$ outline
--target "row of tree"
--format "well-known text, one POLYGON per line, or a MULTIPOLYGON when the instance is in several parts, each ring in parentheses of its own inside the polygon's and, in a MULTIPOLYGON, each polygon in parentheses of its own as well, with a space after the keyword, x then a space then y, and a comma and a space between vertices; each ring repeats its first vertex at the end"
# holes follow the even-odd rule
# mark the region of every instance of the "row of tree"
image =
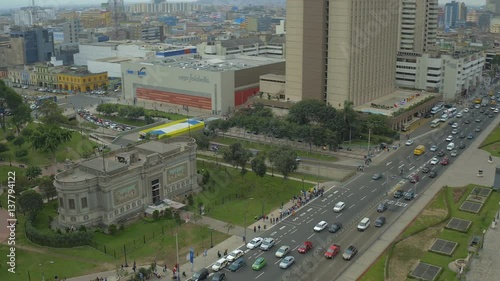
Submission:
MULTIPOLYGON (((31 110, 28 105, 29 104, 24 103, 23 98, 16 92, 11 88, 5 85, 4 81, 0 79, 0 109, 4 110, 8 108, 10 110, 12 118, 11 119, 12 125, 13 123, 18 133, 25 125, 32 120, 31 115, 31 110)), ((6 131, 6 124, 5 120, 6 118, 5 114, 2 114, 0 122, 1 127, 4 132, 6 131)))
POLYGON ((291 140, 302 140, 312 146, 322 146, 326 145, 333 149, 337 148, 342 142, 354 139, 366 139, 365 135, 370 129, 372 134, 390 137, 394 137, 397 133, 388 127, 388 120, 386 116, 373 114, 365 115, 360 114, 353 109, 351 102, 345 102, 343 110, 338 110, 320 101, 314 100, 304 100, 294 105, 289 111, 288 115, 282 118, 275 116, 270 108, 265 107, 261 104, 257 104, 252 107, 241 110, 232 118, 228 120, 219 120, 210 124, 209 128, 213 131, 217 130, 223 133, 232 127, 236 127, 243 128, 248 131, 278 138, 287 138, 291 140))

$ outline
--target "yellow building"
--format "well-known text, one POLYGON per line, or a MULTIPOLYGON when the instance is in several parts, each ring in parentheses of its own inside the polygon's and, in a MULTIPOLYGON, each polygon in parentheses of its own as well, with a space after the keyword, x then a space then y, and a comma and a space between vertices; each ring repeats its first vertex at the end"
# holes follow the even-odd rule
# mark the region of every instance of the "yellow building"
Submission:
POLYGON ((496 33, 496 34, 500 33, 500 18, 495 17, 495 18, 492 19, 490 25, 490 32, 492 33, 496 33))
POLYGON ((39 64, 41 65, 35 65, 33 70, 31 74, 31 79, 32 85, 50 89, 52 90, 56 89, 58 84, 57 79, 57 75, 54 71, 55 67, 39 64))
POLYGON ((108 11, 102 11, 98 9, 92 9, 90 10, 82 11, 80 15, 80 20, 84 28, 92 28, 107 27, 111 25, 112 24, 112 20, 111 13, 108 11))
POLYGON ((63 71, 57 74, 58 86, 59 89, 65 91, 84 92, 88 92, 94 90, 103 89, 107 89, 109 83, 108 78, 107 72, 95 73, 90 73, 86 70, 70 70, 68 71, 63 71))

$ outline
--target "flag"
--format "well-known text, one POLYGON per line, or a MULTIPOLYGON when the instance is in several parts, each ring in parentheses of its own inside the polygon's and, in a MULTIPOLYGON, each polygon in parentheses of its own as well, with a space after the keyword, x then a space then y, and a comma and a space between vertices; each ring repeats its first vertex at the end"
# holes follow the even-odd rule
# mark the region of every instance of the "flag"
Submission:
POLYGON ((194 249, 192 248, 190 248, 189 259, 190 263, 192 263, 193 265, 194 261, 194 249))

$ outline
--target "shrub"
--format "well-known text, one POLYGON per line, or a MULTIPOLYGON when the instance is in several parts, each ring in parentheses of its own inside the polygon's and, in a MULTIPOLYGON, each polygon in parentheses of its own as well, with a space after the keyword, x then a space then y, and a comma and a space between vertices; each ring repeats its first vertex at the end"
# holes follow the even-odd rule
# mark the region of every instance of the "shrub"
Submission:
POLYGON ((13 135, 7 135, 6 138, 6 140, 10 142, 11 141, 15 139, 15 136, 13 135))
POLYGON ((25 149, 21 149, 15 152, 15 157, 19 158, 24 157, 28 155, 28 151, 25 149))
POLYGON ((158 220, 159 216, 159 211, 157 210, 156 209, 153 213, 153 218, 154 220, 158 220))
POLYGON ((71 231, 67 233, 62 233, 61 229, 59 229, 55 232, 40 231, 32 225, 32 220, 27 218, 25 225, 25 229, 26 237, 32 242, 44 246, 62 248, 74 247, 87 245, 91 242, 93 238, 93 234, 90 232, 79 232, 71 231))
POLYGON ((112 224, 108 226, 108 232, 110 235, 114 235, 116 234, 118 230, 116 225, 114 224, 112 224))

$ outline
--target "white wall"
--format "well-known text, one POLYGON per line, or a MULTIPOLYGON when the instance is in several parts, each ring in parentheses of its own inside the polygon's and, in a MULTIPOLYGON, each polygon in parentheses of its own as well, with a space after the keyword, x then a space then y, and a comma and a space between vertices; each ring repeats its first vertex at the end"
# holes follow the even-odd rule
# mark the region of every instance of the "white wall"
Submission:
POLYGON ((74 54, 74 65, 87 65, 89 60, 96 60, 104 58, 112 57, 116 57, 116 51, 112 50, 112 46, 100 46, 80 44, 79 47, 79 53, 74 54))
POLYGON ((108 77, 121 78, 121 67, 120 63, 103 62, 90 60, 89 62, 88 60, 88 68, 89 72, 94 73, 106 72, 108 73, 108 77))

